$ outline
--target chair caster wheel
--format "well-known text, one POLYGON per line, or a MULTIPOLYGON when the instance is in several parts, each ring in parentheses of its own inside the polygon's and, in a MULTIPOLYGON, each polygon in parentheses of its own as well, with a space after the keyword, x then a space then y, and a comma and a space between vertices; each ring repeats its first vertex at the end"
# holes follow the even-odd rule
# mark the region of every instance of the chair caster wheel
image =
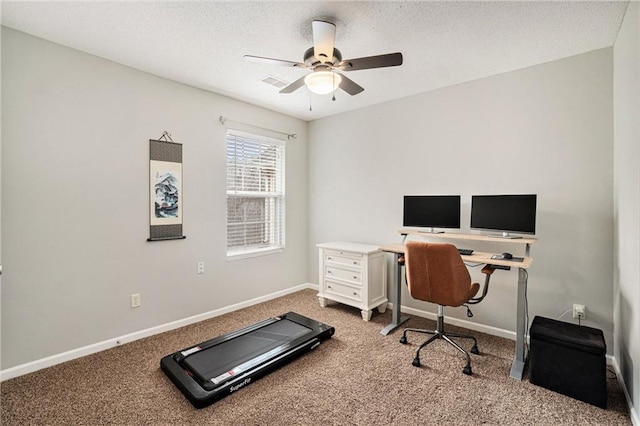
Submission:
POLYGON ((403 335, 400 339, 399 342, 402 344, 407 344, 407 340, 406 336, 403 335))
POLYGON ((479 354, 479 350, 477 346, 478 345, 474 345, 471 349, 470 352, 474 354, 479 354))
POLYGON ((412 362, 412 365, 415 367, 420 367, 421 365, 420 360, 417 356, 412 362))
POLYGON ((464 367, 463 372, 466 375, 472 375, 472 371, 471 366, 468 365, 464 367))

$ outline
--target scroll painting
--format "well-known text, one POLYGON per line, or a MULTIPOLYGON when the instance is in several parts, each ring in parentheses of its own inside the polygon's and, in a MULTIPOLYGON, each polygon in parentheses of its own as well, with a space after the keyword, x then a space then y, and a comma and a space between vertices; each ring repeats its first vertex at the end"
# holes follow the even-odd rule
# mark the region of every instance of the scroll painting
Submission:
POLYGON ((150 140, 150 178, 149 183, 150 205, 150 237, 147 241, 153 241, 185 238, 182 233, 183 217, 182 165, 182 145, 174 142, 150 140))

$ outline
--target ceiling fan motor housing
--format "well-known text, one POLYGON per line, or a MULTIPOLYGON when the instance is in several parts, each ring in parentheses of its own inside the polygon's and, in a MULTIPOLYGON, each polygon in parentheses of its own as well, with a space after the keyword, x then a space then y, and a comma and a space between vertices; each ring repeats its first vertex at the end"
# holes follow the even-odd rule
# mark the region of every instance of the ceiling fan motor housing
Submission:
MULTIPOLYGON (((314 54, 314 47, 311 47, 305 51, 304 56, 304 62, 307 67, 312 68, 323 63, 320 61, 318 61, 314 54)), ((342 56, 340 51, 336 48, 333 49, 333 57, 329 60, 324 63, 333 67, 337 66, 342 60, 342 56)))

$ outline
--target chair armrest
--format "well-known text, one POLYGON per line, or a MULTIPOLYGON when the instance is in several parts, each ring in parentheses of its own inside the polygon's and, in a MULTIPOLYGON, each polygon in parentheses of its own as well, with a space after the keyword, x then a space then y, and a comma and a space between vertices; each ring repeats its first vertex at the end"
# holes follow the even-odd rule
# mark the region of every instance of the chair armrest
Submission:
POLYGON ((488 264, 483 267, 482 271, 485 275, 485 282, 483 288, 482 293, 480 297, 470 299, 467 303, 470 304, 476 304, 481 302, 485 297, 488 293, 490 278, 495 269, 491 267, 492 266, 488 264))

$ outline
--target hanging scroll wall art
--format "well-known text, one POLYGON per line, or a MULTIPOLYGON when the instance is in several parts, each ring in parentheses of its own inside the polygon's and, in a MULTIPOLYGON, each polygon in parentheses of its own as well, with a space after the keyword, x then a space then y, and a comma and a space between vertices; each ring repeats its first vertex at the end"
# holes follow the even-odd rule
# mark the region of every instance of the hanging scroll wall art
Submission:
POLYGON ((157 241, 186 238, 183 234, 183 202, 182 179, 182 144, 173 142, 169 134, 165 131, 160 139, 166 138, 170 140, 150 140, 150 221, 150 236, 148 241, 157 241))

